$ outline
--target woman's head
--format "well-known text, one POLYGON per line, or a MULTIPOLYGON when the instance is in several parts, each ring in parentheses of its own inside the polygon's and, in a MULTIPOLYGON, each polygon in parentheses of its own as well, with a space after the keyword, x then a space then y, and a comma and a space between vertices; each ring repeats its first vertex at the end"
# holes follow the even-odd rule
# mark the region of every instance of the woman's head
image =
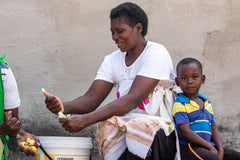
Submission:
POLYGON ((128 24, 132 27, 134 27, 137 23, 141 23, 143 28, 141 33, 143 37, 144 36, 147 34, 148 23, 148 19, 146 14, 139 6, 135 4, 130 2, 126 2, 119 5, 111 10, 110 17, 111 20, 119 18, 123 20, 124 22, 128 24))

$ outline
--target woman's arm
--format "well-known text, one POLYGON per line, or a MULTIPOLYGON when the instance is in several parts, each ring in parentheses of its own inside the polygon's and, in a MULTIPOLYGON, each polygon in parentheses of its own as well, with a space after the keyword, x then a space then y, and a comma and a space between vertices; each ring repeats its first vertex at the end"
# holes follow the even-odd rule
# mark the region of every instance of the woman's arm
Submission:
POLYGON ((98 122, 103 121, 114 116, 119 116, 123 115, 127 113, 138 106, 153 90, 157 84, 159 80, 154 79, 141 76, 137 76, 134 81, 132 85, 128 94, 104 106, 98 109, 93 111, 86 114, 80 115, 71 116, 70 118, 66 119, 60 119, 60 123, 63 123, 63 127, 68 131, 73 132, 77 132, 86 127, 90 125, 98 122))
POLYGON ((57 114, 61 111, 65 113, 76 114, 83 114, 88 113, 94 110, 100 105, 110 92, 113 86, 113 84, 109 82, 102 80, 95 80, 92 84, 88 90, 84 95, 77 98, 71 101, 66 102, 62 102, 61 99, 56 96, 46 92, 44 92, 44 94, 46 98, 45 100, 46 106, 51 112, 57 114))
POLYGON ((92 123, 94 123, 105 120, 112 117, 113 116, 121 116, 127 113, 133 109, 140 105, 140 104, 153 90, 157 84, 159 80, 154 79, 141 76, 137 76, 134 81, 127 95, 123 96, 116 100, 89 114, 89 118, 93 119, 92 123))
POLYGON ((95 80, 92 84, 88 90, 84 95, 79 97, 74 100, 68 102, 64 102, 63 104, 64 108, 64 113, 81 114, 88 113, 94 111, 104 100, 108 95, 112 89, 113 88, 113 84, 109 82, 102 80, 95 80))

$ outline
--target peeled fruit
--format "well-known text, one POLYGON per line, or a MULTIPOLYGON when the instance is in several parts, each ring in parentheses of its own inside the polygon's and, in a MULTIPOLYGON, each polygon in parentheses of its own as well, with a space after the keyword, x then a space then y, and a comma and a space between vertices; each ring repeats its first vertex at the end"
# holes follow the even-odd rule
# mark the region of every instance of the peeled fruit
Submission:
POLYGON ((21 142, 22 146, 25 147, 26 146, 26 142, 21 142))
POLYGON ((70 114, 65 115, 61 112, 58 113, 58 118, 66 118, 70 117, 70 114))
POLYGON ((35 140, 28 138, 27 139, 25 142, 23 140, 21 143, 23 147, 31 147, 31 148, 33 151, 34 152, 38 151, 36 150, 38 149, 34 146, 35 140))
POLYGON ((33 139, 27 138, 27 145, 31 145, 30 146, 34 145, 35 141, 33 139))
POLYGON ((31 150, 32 149, 34 153, 35 151, 36 153, 37 149, 35 146, 31 146, 31 150))

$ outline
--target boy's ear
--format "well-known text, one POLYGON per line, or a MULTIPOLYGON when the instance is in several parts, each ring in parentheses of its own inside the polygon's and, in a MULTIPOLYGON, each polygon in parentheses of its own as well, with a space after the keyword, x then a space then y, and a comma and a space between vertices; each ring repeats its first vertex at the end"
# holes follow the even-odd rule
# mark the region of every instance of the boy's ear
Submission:
POLYGON ((175 81, 176 85, 179 86, 179 82, 177 77, 176 76, 175 81))
POLYGON ((204 84, 206 79, 206 76, 204 75, 202 75, 202 84, 204 84))

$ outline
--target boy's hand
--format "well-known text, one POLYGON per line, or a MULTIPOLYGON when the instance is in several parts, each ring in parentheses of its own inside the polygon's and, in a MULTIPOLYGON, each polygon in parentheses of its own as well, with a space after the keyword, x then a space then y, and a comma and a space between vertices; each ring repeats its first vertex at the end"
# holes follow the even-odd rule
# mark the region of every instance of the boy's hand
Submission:
POLYGON ((9 135, 16 135, 22 127, 22 126, 21 122, 17 119, 18 118, 12 117, 12 111, 9 111, 4 113, 4 118, 3 129, 4 129, 6 133, 4 134, 9 135))
POLYGON ((210 149, 209 147, 210 152, 211 152, 217 155, 220 153, 218 151, 213 145, 210 149))
POLYGON ((221 159, 219 160, 223 160, 224 156, 224 150, 223 149, 218 152, 218 157, 221 159))

